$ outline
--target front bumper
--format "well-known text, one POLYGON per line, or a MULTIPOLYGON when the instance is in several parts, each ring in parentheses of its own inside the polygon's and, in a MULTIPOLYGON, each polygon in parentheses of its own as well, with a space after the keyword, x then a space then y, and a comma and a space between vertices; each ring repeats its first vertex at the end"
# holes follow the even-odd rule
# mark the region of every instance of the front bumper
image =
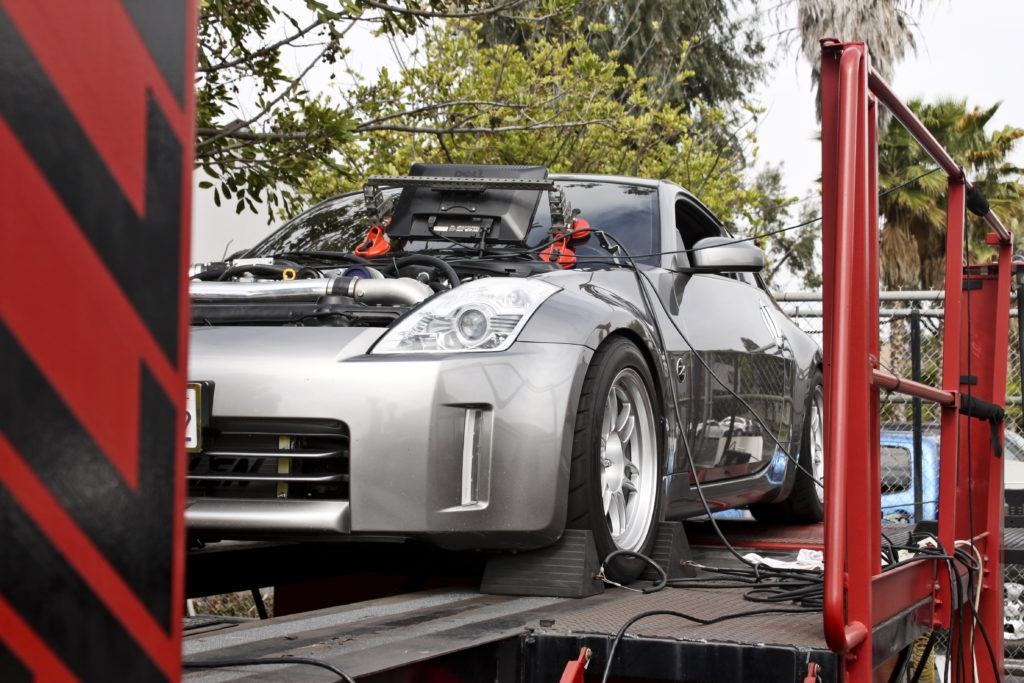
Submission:
POLYGON ((239 538, 353 534, 392 535, 422 538, 446 548, 532 548, 555 541, 564 529, 570 455, 577 399, 592 351, 580 345, 519 342, 505 352, 435 356, 370 356, 365 353, 380 330, 364 330, 340 344, 337 331, 321 328, 204 328, 194 332, 190 370, 191 380, 214 382, 212 417, 338 419, 347 426, 349 437, 349 494, 347 500, 236 499, 191 497, 185 511, 190 533, 223 538, 239 538))
POLYGON ((192 533, 221 535, 227 531, 243 536, 253 535, 260 536, 315 535, 349 533, 351 529, 350 508, 348 501, 308 500, 255 500, 207 498, 190 498, 186 505, 186 517, 188 528, 192 533))

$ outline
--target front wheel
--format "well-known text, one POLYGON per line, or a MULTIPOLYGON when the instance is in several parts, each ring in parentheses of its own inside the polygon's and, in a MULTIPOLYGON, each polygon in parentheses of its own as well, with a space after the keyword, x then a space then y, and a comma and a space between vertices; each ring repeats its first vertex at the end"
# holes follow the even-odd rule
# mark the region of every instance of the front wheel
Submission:
POLYGON ((824 479, 824 414, 823 381, 820 371, 816 371, 812 380, 811 389, 807 398, 800 452, 797 460, 799 464, 792 490, 788 498, 778 504, 763 504, 751 506, 751 511, 758 521, 774 523, 818 523, 824 521, 824 492, 822 484, 824 479))
MULTIPOLYGON (((638 348, 626 339, 615 337, 598 350, 586 374, 576 418, 570 479, 567 527, 592 530, 600 560, 617 549, 649 555, 653 547, 660 513, 661 445, 659 430, 661 420, 658 405, 652 398, 654 384, 646 363, 638 348)), ((645 563, 637 558, 618 556, 605 569, 607 577, 620 582, 632 581, 643 571, 645 563)))

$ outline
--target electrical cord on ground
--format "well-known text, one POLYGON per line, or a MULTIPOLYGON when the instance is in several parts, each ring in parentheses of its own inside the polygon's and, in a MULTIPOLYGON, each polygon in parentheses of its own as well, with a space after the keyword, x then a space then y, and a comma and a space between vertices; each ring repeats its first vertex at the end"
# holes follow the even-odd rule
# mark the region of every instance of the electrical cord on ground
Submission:
POLYGON ((667 575, 663 568, 651 558, 639 552, 620 549, 608 554, 604 559, 600 567, 596 578, 604 582, 629 590, 635 590, 645 594, 659 591, 666 587, 667 581, 667 575), (641 560, 653 568, 659 575, 658 581, 653 585, 644 589, 636 589, 626 586, 605 577, 605 568, 614 558, 621 556, 634 557, 641 560))
POLYGON ((795 602, 803 606, 821 609, 823 592, 822 573, 818 570, 784 569, 773 568, 762 565, 755 565, 749 569, 723 568, 711 567, 692 562, 688 565, 708 572, 721 574, 726 578, 705 577, 670 579, 667 584, 671 587, 702 588, 747 588, 744 598, 752 602, 772 603, 787 602, 795 602))
POLYGON ((295 664, 313 666, 325 669, 333 673, 344 683, 356 683, 352 677, 336 666, 324 661, 312 658, 298 657, 279 657, 275 658, 243 659, 220 659, 196 661, 183 661, 183 668, 202 669, 210 669, 267 665, 291 665, 295 664))

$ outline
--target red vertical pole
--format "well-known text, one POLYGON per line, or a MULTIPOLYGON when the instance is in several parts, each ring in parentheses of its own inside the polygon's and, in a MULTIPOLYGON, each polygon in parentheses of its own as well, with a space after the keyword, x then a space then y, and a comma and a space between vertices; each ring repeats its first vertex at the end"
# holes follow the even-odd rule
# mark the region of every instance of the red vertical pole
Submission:
POLYGON ((871 468, 865 459, 870 450, 870 438, 862 426, 870 423, 868 395, 870 380, 867 301, 864 296, 868 274, 866 212, 869 205, 865 184, 868 162, 865 153, 867 88, 865 54, 862 43, 842 45, 838 68, 833 64, 832 51, 826 46, 823 57, 823 89, 838 92, 837 100, 828 99, 834 114, 825 115, 823 102, 823 140, 835 142, 835 147, 823 143, 823 178, 828 177, 825 193, 831 195, 822 232, 833 234, 822 242, 825 264, 834 263, 834 273, 825 280, 824 299, 829 302, 826 323, 825 373, 827 397, 826 440, 829 468, 826 478, 826 522, 824 622, 826 639, 831 649, 848 654, 851 679, 869 681, 871 673, 870 617, 871 593, 870 520, 865 530, 860 521, 864 516, 846 514, 850 507, 866 510, 870 497, 871 468), (851 554, 846 551, 851 538, 868 547, 851 554), (847 595, 857 595, 857 600, 848 600, 847 595))
MULTIPOLYGON (((956 392, 960 390, 960 352, 961 330, 962 267, 964 224, 965 189, 963 181, 950 178, 948 189, 945 289, 945 317, 943 331, 942 390, 956 392)), ((958 512, 958 498, 957 485, 959 477, 958 456, 959 405, 941 407, 940 465, 938 527, 939 540, 949 552, 953 552, 958 512)), ((940 571, 938 578, 939 590, 936 603, 935 624, 949 628, 949 607, 952 602, 948 577, 940 571)))
MULTIPOLYGON (((957 538, 973 542, 960 542, 960 549, 979 556, 983 572, 974 578, 982 583, 977 607, 981 624, 989 638, 999 671, 1003 665, 1002 624, 1003 619, 1001 549, 1003 519, 1002 498, 1003 461, 995 457, 991 444, 990 425, 964 416, 960 428, 961 478, 960 505, 962 512, 958 517, 957 538)), ((966 395, 1003 406, 1005 398, 1011 259, 1011 244, 1002 244, 1000 248, 1000 260, 995 272, 987 272, 991 266, 967 267, 967 289, 963 298, 962 315, 963 327, 960 370, 967 382, 962 389, 966 395)), ((973 644, 981 680, 993 680, 988 650, 980 633, 971 628, 970 608, 965 604, 966 639, 973 644)))
POLYGON ((868 137, 868 85, 869 55, 862 42, 847 45, 841 65, 841 77, 853 84, 841 89, 841 136, 851 143, 852 188, 853 202, 852 223, 838 230, 851 232, 851 296, 843 305, 849 312, 843 319, 844 329, 836 329, 848 340, 848 352, 841 362, 849 365, 845 392, 849 397, 850 428, 842 431, 842 447, 847 463, 847 479, 837 483, 848 488, 850 493, 846 512, 847 611, 848 624, 861 624, 866 628, 862 643, 854 646, 846 668, 850 681, 870 682, 872 674, 872 578, 878 565, 880 541, 880 518, 871 512, 878 509, 878 461, 871 456, 877 449, 877 437, 866 427, 878 418, 871 410, 873 393, 870 361, 871 341, 876 325, 877 308, 869 307, 878 286, 869 280, 874 251, 870 242, 872 218, 869 214, 871 186, 869 179, 869 145, 875 142, 868 137), (854 129, 844 131, 842 126, 852 124, 854 129), (860 428, 852 428, 854 424, 864 425, 860 428))
MULTIPOLYGON (((840 44, 822 40, 822 133, 824 349, 826 471, 824 629, 830 649, 844 654, 843 678, 853 681, 872 681, 872 625, 892 615, 904 599, 906 605, 933 592, 935 625, 949 625, 950 585, 939 565, 916 565, 882 575, 880 558, 879 387, 936 400, 942 407, 939 538, 951 554, 958 543, 978 548, 982 570, 979 618, 999 650, 996 671, 978 666, 982 681, 1001 678, 1001 632, 1002 614, 999 545, 1001 538, 1001 463, 993 463, 986 430, 975 423, 969 440, 958 415, 964 389, 983 400, 1003 405, 1011 251, 1008 235, 996 216, 985 217, 995 231, 989 242, 1001 244, 998 271, 975 297, 974 309, 961 292, 966 179, 926 129, 872 71, 863 43, 840 44), (885 103, 931 154, 950 174, 947 225, 946 318, 942 390, 898 378, 879 369, 878 288, 877 103, 885 103), (968 310, 971 319, 982 327, 971 331, 962 324, 968 310)), ((977 659, 990 661, 982 638, 971 639, 977 659)))
MULTIPOLYGON (((866 256, 868 260, 867 292, 868 296, 867 310, 872 319, 868 327, 869 337, 869 352, 872 359, 878 359, 880 354, 880 329, 877 318, 879 307, 879 260, 876 255, 879 241, 878 178, 878 162, 877 99, 868 93, 866 148, 867 160, 866 182, 868 207, 865 219, 867 237, 866 256)), ((869 510, 881 510, 880 439, 872 437, 869 446, 869 461, 872 466, 869 510)), ((880 434, 880 391, 873 383, 869 388, 869 414, 871 419, 869 431, 871 435, 880 434)), ((881 515, 872 515, 874 529, 871 536, 874 544, 872 548, 872 574, 876 575, 881 572, 881 515)), ((869 59, 865 67, 864 87, 866 91, 870 64, 869 59)))
MULTIPOLYGON (((838 42, 822 40, 821 86, 822 218, 822 281, 823 293, 822 302, 823 330, 822 339, 823 361, 823 374, 824 444, 831 443, 831 421, 829 417, 835 409, 831 402, 833 377, 832 321, 835 309, 833 301, 836 269, 835 252, 835 229, 837 205, 837 171, 839 83, 839 61, 843 48, 838 42)), ((826 519, 829 517, 829 482, 838 476, 836 459, 826 456, 824 466, 826 519)), ((824 528, 826 547, 832 543, 833 527, 827 521, 824 528)))

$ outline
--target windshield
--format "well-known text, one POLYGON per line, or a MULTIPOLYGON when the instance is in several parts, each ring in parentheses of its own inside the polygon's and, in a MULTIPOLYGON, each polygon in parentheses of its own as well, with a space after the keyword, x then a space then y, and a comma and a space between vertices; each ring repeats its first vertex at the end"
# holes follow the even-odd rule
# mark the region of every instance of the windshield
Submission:
MULTIPOLYGON (((619 240, 631 255, 654 254, 658 249, 657 188, 610 182, 568 181, 559 183, 571 205, 592 228, 606 231, 619 240)), ((351 252, 364 240, 368 227, 362 193, 357 192, 327 200, 288 222, 253 248, 247 255, 251 257, 301 251, 328 251, 351 252)), ((528 246, 537 246, 549 237, 550 220, 549 207, 545 196, 541 202, 526 241, 528 246)), ((576 248, 578 256, 603 256, 607 254, 592 236, 587 243, 576 248)), ((406 252, 436 247, 448 248, 450 244, 440 241, 431 243, 415 242, 405 245, 406 252)), ((637 259, 642 262, 655 263, 655 257, 637 259)))

